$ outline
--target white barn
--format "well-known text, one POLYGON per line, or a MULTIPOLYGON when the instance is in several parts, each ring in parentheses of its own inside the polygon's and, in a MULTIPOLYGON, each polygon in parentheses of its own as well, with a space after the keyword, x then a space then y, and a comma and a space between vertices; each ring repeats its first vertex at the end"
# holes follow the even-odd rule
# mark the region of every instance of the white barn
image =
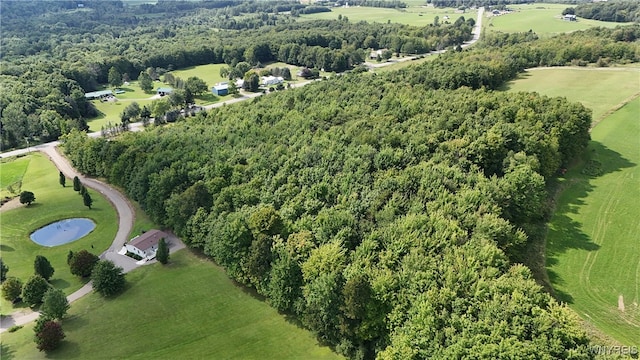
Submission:
POLYGON ((265 77, 262 77, 262 85, 266 86, 275 85, 282 83, 285 80, 281 77, 267 76, 263 76, 265 77))
POLYGON ((125 246, 127 251, 135 254, 145 259, 151 259, 155 258, 158 245, 160 239, 165 238, 165 242, 168 237, 167 234, 159 230, 151 230, 146 232, 141 235, 135 237, 128 242, 125 246))

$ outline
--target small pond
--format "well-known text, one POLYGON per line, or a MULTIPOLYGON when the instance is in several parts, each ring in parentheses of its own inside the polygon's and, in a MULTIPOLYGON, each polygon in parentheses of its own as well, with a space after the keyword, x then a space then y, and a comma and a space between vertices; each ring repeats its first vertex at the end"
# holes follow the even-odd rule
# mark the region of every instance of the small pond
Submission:
POLYGON ((79 239, 87 235, 94 229, 96 225, 92 220, 84 218, 71 218, 52 223, 41 228, 32 233, 30 237, 34 242, 40 245, 50 247, 62 245, 79 239))

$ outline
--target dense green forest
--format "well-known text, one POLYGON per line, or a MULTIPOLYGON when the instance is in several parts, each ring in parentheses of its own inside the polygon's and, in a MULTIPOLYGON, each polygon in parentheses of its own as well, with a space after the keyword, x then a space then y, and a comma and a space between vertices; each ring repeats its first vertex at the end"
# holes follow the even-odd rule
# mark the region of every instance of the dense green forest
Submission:
POLYGON ((640 22, 640 4, 638 1, 626 0, 590 3, 581 4, 571 9, 575 15, 584 18, 604 21, 623 22, 640 22))
POLYGON ((5 85, 0 104, 3 149, 24 146, 28 140, 32 143, 53 140, 73 128, 86 130, 86 119, 96 116, 95 108, 83 99, 83 93, 95 90, 107 83, 109 70, 113 67, 126 78, 135 80, 142 71, 157 75, 172 70, 201 64, 224 63, 234 66, 243 60, 253 65, 276 61, 334 72, 344 72, 363 62, 372 48, 388 48, 396 53, 417 54, 458 45, 471 38, 474 20, 461 17, 452 24, 418 27, 396 24, 351 23, 346 18, 339 21, 296 21, 291 15, 278 15, 278 11, 292 9, 304 12, 307 7, 285 2, 243 2, 234 6, 221 7, 215 2, 163 2, 142 7, 126 7, 120 2, 84 2, 85 7, 77 9, 77 2, 24 2, 0 2, 3 17, 2 52, 0 78, 5 85))

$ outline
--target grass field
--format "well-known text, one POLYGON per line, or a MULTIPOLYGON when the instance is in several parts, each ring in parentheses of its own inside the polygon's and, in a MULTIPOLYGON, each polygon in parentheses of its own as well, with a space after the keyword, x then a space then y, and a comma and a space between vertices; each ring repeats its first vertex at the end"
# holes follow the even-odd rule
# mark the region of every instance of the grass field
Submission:
POLYGON ((22 179, 28 167, 30 161, 30 157, 22 157, 8 161, 3 159, 0 163, 0 197, 4 197, 7 196, 12 197, 20 193, 22 179))
MULTIPOLYGON (((18 277, 24 282, 33 274, 33 262, 36 255, 43 255, 50 261, 55 270, 51 283, 68 294, 80 288, 84 282, 71 274, 66 263, 66 257, 69 250, 78 251, 85 248, 97 255, 109 247, 117 231, 117 219, 116 212, 107 200, 94 191, 88 190, 94 202, 91 210, 84 206, 82 199, 72 188, 72 180, 67 178, 67 186, 64 188, 59 185, 58 179, 59 172, 45 156, 38 152, 17 160, 19 162, 29 161, 22 180, 22 190, 33 191, 37 201, 28 207, 24 206, 15 209, 2 212, 1 216, 0 249, 3 261, 9 268, 8 275, 18 277), (68 244, 49 248, 34 243, 29 236, 32 232, 43 226, 58 220, 76 217, 84 217, 92 219, 96 224, 96 228, 86 237, 68 244)), ((13 306, 2 298, 0 311, 4 314, 12 312, 13 306)), ((2 171, 11 163, 2 164, 2 171)))
POLYGON ((514 12, 498 16, 490 16, 483 21, 484 31, 519 32, 524 32, 532 30, 540 36, 550 36, 555 34, 585 29, 598 26, 605 27, 615 27, 624 24, 612 22, 606 22, 580 18, 574 22, 562 20, 561 15, 563 10, 569 6, 565 4, 558 4, 536 3, 538 4, 517 5, 509 6, 514 12))
POLYGON ((537 68, 520 75, 518 79, 508 82, 503 89, 511 91, 534 91, 549 96, 562 96, 572 101, 577 101, 592 109, 594 122, 599 121, 613 109, 635 94, 640 93, 640 67, 604 68, 537 68))
POLYGON ((105 300, 93 293, 73 304, 63 324, 67 337, 57 351, 45 356, 37 351, 32 340, 32 324, 14 333, 5 333, 2 337, 3 359, 101 359, 105 358, 122 359, 333 359, 340 358, 325 347, 318 346, 311 333, 289 322, 275 310, 232 283, 222 270, 208 261, 191 254, 187 249, 172 255, 171 264, 165 267, 158 264, 141 268, 127 274, 128 287, 125 292, 110 300, 105 300))
POLYGON ((444 22, 444 16, 449 16, 449 21, 453 23, 460 16, 476 18, 476 12, 472 11, 465 13, 456 13, 456 10, 452 8, 435 8, 430 6, 420 5, 414 3, 409 5, 406 9, 395 9, 364 7, 344 7, 332 8, 331 12, 318 13, 306 15, 301 15, 302 19, 325 19, 337 20, 338 16, 347 17, 350 22, 357 22, 362 21, 384 23, 390 22, 416 26, 426 26, 433 23, 435 17, 438 16, 440 22, 444 22))
POLYGON ((229 81, 221 76, 220 75, 220 69, 224 67, 229 67, 225 64, 208 64, 206 65, 194 66, 179 70, 175 70, 171 72, 174 76, 186 80, 190 77, 194 76, 199 78, 205 81, 209 88, 220 82, 229 81))
POLYGON ((585 162, 567 172, 563 191, 558 199, 556 211, 550 223, 547 241, 547 268, 550 279, 559 299, 568 302, 573 309, 588 322, 621 343, 630 346, 638 346, 640 338, 640 252, 637 247, 640 242, 640 223, 637 218, 640 213, 640 141, 640 98, 637 98, 598 124, 592 131, 592 140, 588 149, 590 158, 600 162, 602 175, 592 177, 584 174, 585 162))

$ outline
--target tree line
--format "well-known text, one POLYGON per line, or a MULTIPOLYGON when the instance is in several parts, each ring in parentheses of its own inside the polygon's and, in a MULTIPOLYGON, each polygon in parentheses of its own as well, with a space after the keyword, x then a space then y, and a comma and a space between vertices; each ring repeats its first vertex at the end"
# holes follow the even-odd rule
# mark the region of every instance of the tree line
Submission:
POLYGON ((577 5, 575 8, 568 8, 572 13, 582 18, 604 21, 621 22, 640 22, 640 4, 636 1, 630 1, 620 0, 618 1, 586 3, 577 5))

